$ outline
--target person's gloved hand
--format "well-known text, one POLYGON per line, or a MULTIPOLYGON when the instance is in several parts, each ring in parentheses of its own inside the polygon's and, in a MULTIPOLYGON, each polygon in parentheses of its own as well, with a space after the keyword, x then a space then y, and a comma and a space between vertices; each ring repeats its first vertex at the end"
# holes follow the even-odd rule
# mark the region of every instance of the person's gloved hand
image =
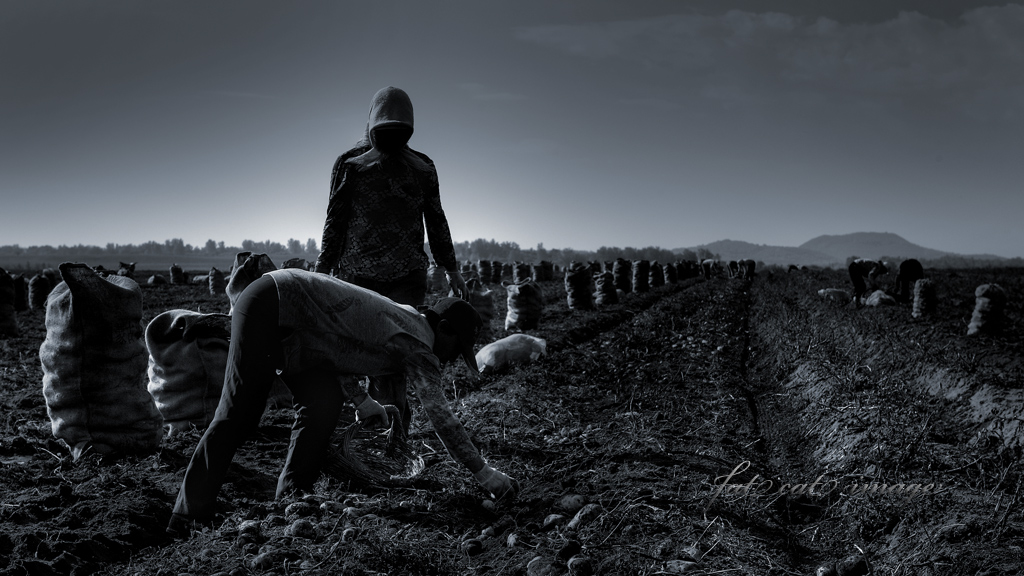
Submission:
POLYGON ((356 408, 356 420, 360 422, 365 422, 370 425, 378 425, 387 428, 390 424, 389 418, 384 407, 368 395, 356 408))
POLYGON ((446 276, 453 296, 469 301, 469 290, 465 281, 460 272, 456 271, 446 271, 446 276))
POLYGON ((494 497, 499 499, 506 496, 510 496, 514 498, 519 492, 519 486, 517 482, 505 474, 485 464, 483 468, 474 474, 474 477, 482 487, 486 490, 494 497))

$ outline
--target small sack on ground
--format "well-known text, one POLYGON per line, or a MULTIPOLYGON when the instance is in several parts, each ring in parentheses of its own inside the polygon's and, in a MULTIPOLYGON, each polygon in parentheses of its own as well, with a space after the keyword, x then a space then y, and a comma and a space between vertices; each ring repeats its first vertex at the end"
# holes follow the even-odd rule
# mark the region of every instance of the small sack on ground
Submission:
POLYGON ((875 307, 885 305, 896 305, 897 303, 895 299, 881 290, 876 290, 867 297, 864 303, 866 306, 875 307))
POLYGON ((54 436, 67 444, 76 460, 90 448, 99 453, 149 453, 157 448, 163 435, 162 419, 153 399, 146 388, 147 350, 143 337, 141 289, 135 281, 125 276, 111 275, 104 278, 84 264, 63 263, 59 268, 63 281, 51 292, 46 305, 46 336, 40 348, 40 358, 43 370, 43 393, 54 436))
POLYGON ((514 363, 526 363, 533 362, 546 353, 546 340, 526 334, 513 334, 484 346, 476 355, 476 362, 481 373, 486 374, 501 370, 514 363))

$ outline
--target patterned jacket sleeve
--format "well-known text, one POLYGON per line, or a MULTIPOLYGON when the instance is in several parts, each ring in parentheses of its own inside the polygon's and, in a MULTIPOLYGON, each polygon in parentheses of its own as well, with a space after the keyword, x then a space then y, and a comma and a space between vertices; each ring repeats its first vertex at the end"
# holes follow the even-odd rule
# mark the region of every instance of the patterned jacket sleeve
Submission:
POLYGON ((441 204, 437 172, 432 161, 424 155, 419 155, 430 165, 430 171, 425 183, 424 217, 429 245, 434 261, 439 265, 450 271, 455 271, 459 270, 449 226, 441 204))
POLYGON ((419 400, 436 433, 453 459, 466 467, 471 473, 475 473, 484 467, 484 461, 461 422, 453 413, 443 392, 440 384, 441 378, 440 367, 436 357, 427 353, 416 353, 407 358, 406 369, 406 379, 413 385, 419 400))
POLYGON ((345 187, 346 173, 344 163, 350 155, 339 156, 332 171, 330 193, 321 245, 321 251, 314 268, 318 272, 328 273, 333 269, 337 269, 344 246, 345 238, 348 226, 348 191, 345 187))

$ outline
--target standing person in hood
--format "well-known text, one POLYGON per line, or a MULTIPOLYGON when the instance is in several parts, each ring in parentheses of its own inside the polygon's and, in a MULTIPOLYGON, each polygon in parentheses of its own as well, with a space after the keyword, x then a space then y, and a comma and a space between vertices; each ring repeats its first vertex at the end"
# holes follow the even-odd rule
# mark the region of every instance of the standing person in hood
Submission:
MULTIPOLYGON (((336 160, 332 174, 330 194, 320 253, 313 269, 376 292, 398 303, 415 307, 422 304, 427 291, 426 277, 429 261, 423 249, 424 227, 434 261, 445 270, 453 294, 467 300, 470 293, 460 273, 448 224, 441 204, 437 171, 429 157, 410 148, 407 144, 414 131, 413 108, 409 96, 401 89, 389 86, 380 90, 373 96, 364 137, 336 160)), ((406 397, 406 382, 401 375, 370 379, 370 395, 383 404, 394 404, 400 411, 407 432, 411 416, 406 397)))
POLYGON ((468 297, 466 283, 459 271, 449 227, 441 204, 437 171, 429 157, 410 148, 408 142, 414 132, 413 109, 408 95, 402 89, 387 87, 377 92, 372 99, 365 135, 355 146, 337 159, 332 173, 330 194, 320 253, 314 271, 329 273, 344 280, 375 291, 400 303, 415 306, 421 305, 427 289, 426 276, 429 260, 423 249, 424 224, 434 262, 445 269, 454 294, 464 299, 468 297))

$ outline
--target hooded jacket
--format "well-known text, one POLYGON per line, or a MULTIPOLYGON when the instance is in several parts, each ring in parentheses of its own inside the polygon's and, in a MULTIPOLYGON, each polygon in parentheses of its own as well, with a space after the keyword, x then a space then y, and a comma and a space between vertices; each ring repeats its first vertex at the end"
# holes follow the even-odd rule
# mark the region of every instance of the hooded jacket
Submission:
POLYGON ((320 254, 314 269, 319 272, 334 271, 339 278, 350 281, 360 278, 386 282, 399 279, 415 271, 428 269, 429 260, 423 249, 424 223, 431 252, 435 261, 448 270, 458 270, 449 227, 441 203, 436 169, 429 157, 410 148, 407 143, 414 130, 413 108, 408 95, 399 88, 387 87, 373 95, 365 135, 355 146, 337 159, 332 173, 330 194, 320 254))

